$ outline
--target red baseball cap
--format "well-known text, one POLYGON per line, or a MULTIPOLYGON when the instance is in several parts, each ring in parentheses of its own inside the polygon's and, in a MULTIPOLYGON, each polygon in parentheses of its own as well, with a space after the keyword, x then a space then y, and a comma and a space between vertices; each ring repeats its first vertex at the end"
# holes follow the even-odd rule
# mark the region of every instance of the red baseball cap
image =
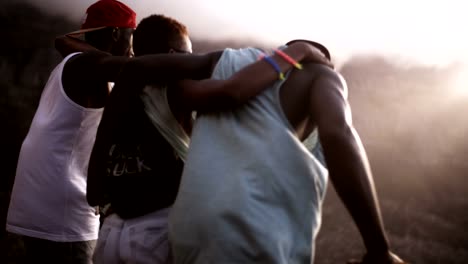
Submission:
POLYGON ((136 28, 136 13, 129 7, 121 2, 114 0, 100 0, 90 6, 89 6, 84 17, 82 25, 80 30, 69 33, 66 35, 80 35, 84 33, 101 29, 107 27, 135 28, 136 28))

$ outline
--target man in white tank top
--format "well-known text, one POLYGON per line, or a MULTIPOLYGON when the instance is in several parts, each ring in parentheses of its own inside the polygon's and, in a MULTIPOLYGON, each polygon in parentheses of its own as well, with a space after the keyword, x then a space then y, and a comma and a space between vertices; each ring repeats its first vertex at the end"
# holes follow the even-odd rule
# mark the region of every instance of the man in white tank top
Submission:
MULTIPOLYGON (((321 216, 321 206, 324 196, 328 174, 341 198, 351 214, 363 238, 367 251, 362 263, 394 264, 404 262, 392 253, 384 230, 366 155, 352 122, 347 96, 346 83, 338 73, 322 65, 306 64, 303 70, 292 71, 285 82, 278 82, 244 105, 223 113, 205 113, 197 118, 192 132, 191 141, 177 198, 170 214, 169 225, 169 235, 176 264, 237 263, 294 264, 311 264, 314 254, 314 240, 320 226, 321 216), (311 135, 317 137, 316 129, 320 137, 328 170, 301 143, 311 135)), ((225 50, 211 77, 215 79, 225 79, 249 64, 255 62, 261 53, 258 49, 248 48, 239 50, 225 50)), ((317 43, 313 43, 327 54, 326 49, 317 43)))
POLYGON ((115 0, 100 0, 88 8, 81 30, 72 34, 85 34, 86 41, 101 51, 120 56, 109 60, 108 56, 102 52, 92 53, 74 53, 67 56, 52 72, 40 98, 39 105, 21 149, 8 212, 6 228, 8 232, 20 235, 23 240, 26 254, 26 263, 91 263, 91 256, 98 236, 99 218, 93 207, 89 206, 86 200, 86 186, 88 161, 109 89, 108 81, 112 81, 112 76, 116 76, 125 60, 124 55, 131 55, 131 35, 136 24, 136 16, 134 11, 122 3, 115 0))

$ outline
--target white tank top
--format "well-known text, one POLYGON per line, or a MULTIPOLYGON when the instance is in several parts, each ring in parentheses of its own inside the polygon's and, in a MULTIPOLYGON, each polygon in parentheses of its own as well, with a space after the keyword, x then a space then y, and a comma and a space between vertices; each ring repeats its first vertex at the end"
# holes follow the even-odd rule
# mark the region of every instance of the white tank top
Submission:
MULTIPOLYGON (((324 196, 328 172, 296 136, 281 107, 279 93, 282 83, 279 82, 242 106, 230 111, 203 115, 197 118, 192 133, 191 142, 177 198, 170 215, 169 233, 177 263, 248 263, 255 259, 260 263, 310 263, 313 256, 313 241, 319 228, 321 215, 321 206, 324 196)), ((214 71, 212 78, 219 79, 226 79, 245 66, 256 61, 260 54, 259 50, 250 48, 238 50, 225 50, 214 71)), ((310 148, 318 142, 312 139, 310 148)), ((316 138, 317 133, 311 135, 316 138)))
POLYGON ((74 102, 65 94, 62 83, 62 74, 65 62, 76 53, 68 56, 53 70, 41 96, 40 102, 27 135, 22 145, 17 166, 16 175, 11 197, 6 226, 7 231, 27 236, 61 242, 87 241, 97 239, 99 226, 99 216, 95 215, 94 208, 88 205, 86 198, 86 189, 88 162, 103 109, 89 109, 81 106, 74 102))

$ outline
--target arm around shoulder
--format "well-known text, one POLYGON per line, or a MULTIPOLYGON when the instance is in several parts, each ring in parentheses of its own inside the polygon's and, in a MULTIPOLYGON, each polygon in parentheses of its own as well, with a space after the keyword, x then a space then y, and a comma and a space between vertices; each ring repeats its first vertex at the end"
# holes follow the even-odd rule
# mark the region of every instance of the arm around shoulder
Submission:
POLYGON ((56 37, 54 42, 55 48, 62 56, 63 57, 65 57, 72 53, 77 52, 98 51, 98 49, 92 46, 86 42, 74 37, 67 35, 62 35, 57 37, 56 37))
MULTIPOLYGON (((271 57, 277 64, 277 69, 273 68, 271 64, 265 60, 259 60, 245 67, 234 74, 229 79, 223 80, 204 80, 197 82, 187 81, 181 84, 178 98, 183 101, 183 105, 191 110, 204 111, 215 111, 232 108, 247 101, 258 94, 278 80, 279 74, 277 71, 286 72, 296 66, 275 53, 271 57)), ((303 42, 298 42, 287 47, 284 51, 289 57, 296 61, 306 61, 318 63, 331 67, 331 63, 321 54, 318 53, 315 48, 308 44, 303 42)))
POLYGON ((66 62, 64 70, 64 75, 66 75, 74 82, 81 80, 89 80, 95 82, 112 82, 116 81, 123 67, 130 59, 130 58, 122 56, 112 56, 105 52, 94 50, 92 51, 88 51, 75 55, 66 62))

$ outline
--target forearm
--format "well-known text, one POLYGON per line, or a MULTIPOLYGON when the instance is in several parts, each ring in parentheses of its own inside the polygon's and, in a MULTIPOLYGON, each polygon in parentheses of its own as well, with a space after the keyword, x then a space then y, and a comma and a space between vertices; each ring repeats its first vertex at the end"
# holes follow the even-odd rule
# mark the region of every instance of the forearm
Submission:
POLYGON ((369 252, 381 252, 388 251, 388 243, 383 226, 373 181, 366 155, 359 138, 353 128, 348 127, 347 131, 333 136, 321 135, 321 140, 325 153, 326 161, 329 168, 329 175, 338 194, 353 218, 362 236, 366 247, 369 252))
POLYGON ((65 35, 62 36, 56 37, 54 44, 55 44, 55 49, 63 56, 61 57, 65 57, 70 54, 76 52, 97 51, 99 50, 89 44, 76 38, 65 35))
MULTIPOLYGON (((203 112, 210 111, 219 111, 232 108, 246 101, 255 96, 268 87, 274 82, 278 80, 279 74, 266 60, 259 60, 247 66, 235 73, 229 78, 225 80, 211 79, 207 79, 199 81, 190 81, 186 80, 179 83, 177 91, 177 98, 183 102, 180 104, 190 110, 194 110, 203 112)), ((290 47, 285 50, 293 59, 299 61, 306 57, 309 49, 305 44, 300 45, 295 45, 290 47)), ((291 69, 293 66, 277 55, 273 55, 272 58, 278 65, 281 72, 285 72, 291 69)))
MULTIPOLYGON (((193 79, 197 80, 209 78, 211 75, 212 68, 223 53, 220 51, 204 55, 189 55, 167 54, 148 55, 135 58, 125 66, 127 74, 123 75, 144 83, 157 83, 163 81, 172 81, 184 79, 193 79)), ((228 86, 234 91, 239 91, 237 95, 241 99, 255 95, 269 84, 278 79, 279 73, 274 70, 268 62, 262 60, 252 64, 241 70, 235 74, 228 80, 222 84, 228 86)), ((311 52, 311 48, 308 44, 302 43, 298 43, 286 48, 284 52, 289 55, 292 59, 299 61, 306 59, 316 58, 316 55, 311 52)), ((276 54, 271 57, 277 62, 281 72, 286 72, 294 67, 276 54)))
MULTIPOLYGON (((100 140, 98 136, 98 139, 93 147, 90 157, 89 161, 87 179, 87 191, 86 196, 89 206, 100 206, 104 205, 108 203, 105 189, 104 178, 107 174, 106 167, 106 161, 101 157, 105 157, 105 152, 100 140)), ((107 137, 109 135, 104 135, 107 137)))
MULTIPOLYGON (((277 70, 284 73, 292 69, 294 66, 275 53, 270 58, 277 64, 279 69, 275 69, 270 63, 263 59, 253 63, 245 67, 234 74, 228 80, 202 80, 196 85, 182 91, 185 98, 185 105, 193 105, 192 109, 204 111, 215 111, 233 107, 240 104, 244 103, 261 92, 279 79, 280 74, 277 70)), ((306 58, 315 57, 311 55, 311 49, 309 45, 304 43, 297 43, 286 48, 284 52, 296 61, 301 61, 306 58)))
MULTIPOLYGON (((244 102, 262 91, 279 78, 279 73, 265 60, 261 60, 248 66, 239 71, 228 79, 231 89, 228 90, 234 93, 234 98, 239 102, 244 102)), ((296 43, 284 49, 283 52, 290 56, 294 60, 300 62, 306 59, 317 56, 310 52, 312 51, 308 44, 302 43, 296 43)), ((271 57, 278 65, 281 72, 285 73, 293 68, 294 66, 276 53, 274 53, 271 57)))
MULTIPOLYGON (((265 89, 271 84, 278 79, 278 73, 266 62, 262 60, 252 64, 244 68, 226 80, 207 79, 196 82, 185 81, 185 85, 179 89, 179 96, 183 97, 184 105, 194 110, 201 111, 218 111, 226 109, 230 109, 246 101, 255 96, 265 89)), ((282 70, 285 71, 292 67, 288 63, 278 62, 282 70)))
POLYGON ((210 78, 213 60, 218 58, 221 54, 219 51, 205 55, 167 54, 147 55, 134 58, 125 66, 125 73, 121 77, 144 84, 150 84, 187 79, 192 79, 196 80, 210 78))

